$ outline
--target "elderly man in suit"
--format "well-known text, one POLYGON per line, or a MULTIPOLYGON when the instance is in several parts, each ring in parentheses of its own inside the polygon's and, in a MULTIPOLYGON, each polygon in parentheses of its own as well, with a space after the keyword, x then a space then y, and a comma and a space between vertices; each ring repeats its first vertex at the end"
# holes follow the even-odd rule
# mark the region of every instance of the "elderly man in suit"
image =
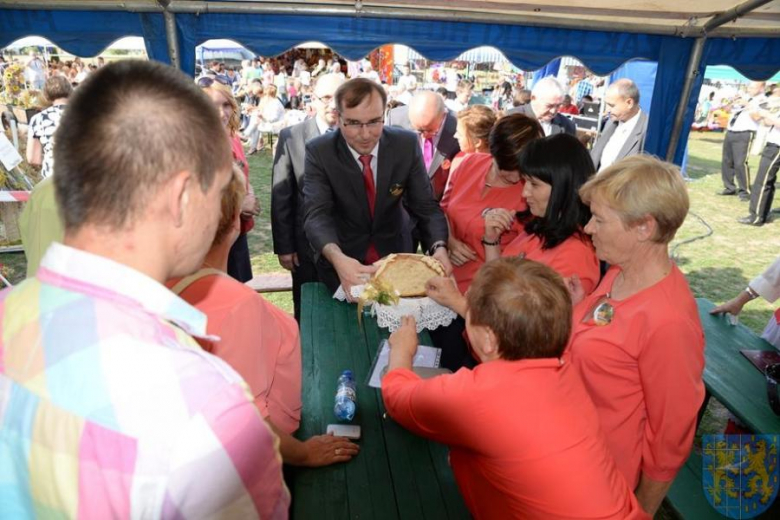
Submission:
POLYGON ((371 263, 391 253, 412 252, 412 243, 406 210, 416 219, 424 248, 451 272, 446 246, 448 235, 447 221, 433 195, 416 135, 403 129, 384 126, 385 91, 379 84, 364 78, 356 78, 346 82, 337 90, 335 98, 339 116, 339 129, 311 140, 306 146, 304 197, 305 216, 304 226, 307 237, 314 249, 319 278, 334 292, 340 283, 350 300, 350 287, 366 282, 376 269, 371 263))
POLYGON ((455 114, 446 108, 443 98, 434 92, 430 91, 418 91, 412 99, 408 106, 400 106, 393 109, 388 113, 386 123, 391 126, 395 126, 416 132, 418 136, 418 141, 426 168, 436 200, 440 200, 447 182, 451 161, 460 150, 458 142, 454 136, 457 129, 457 118, 455 114))
POLYGON ((648 117, 640 108, 639 104, 640 94, 636 84, 630 79, 624 78, 618 80, 611 84, 606 93, 606 106, 611 116, 591 151, 591 156, 598 172, 626 157, 642 153, 644 149, 645 137, 647 129, 648 117))
POLYGON ((527 104, 518 106, 508 110, 506 114, 520 113, 538 120, 546 136, 562 133, 567 133, 576 136, 576 127, 572 121, 558 112, 566 93, 558 81, 553 77, 546 77, 536 83, 531 92, 531 101, 527 104))
POLYGON ((316 112, 314 117, 296 125, 284 129, 280 132, 273 167, 273 183, 271 201, 271 210, 273 245, 281 266, 292 272, 295 319, 300 320, 300 299, 302 283, 318 281, 312 251, 303 229, 303 178, 306 141, 337 128, 338 116, 334 100, 335 92, 345 81, 344 74, 326 74, 318 78, 314 89, 312 105, 316 112))

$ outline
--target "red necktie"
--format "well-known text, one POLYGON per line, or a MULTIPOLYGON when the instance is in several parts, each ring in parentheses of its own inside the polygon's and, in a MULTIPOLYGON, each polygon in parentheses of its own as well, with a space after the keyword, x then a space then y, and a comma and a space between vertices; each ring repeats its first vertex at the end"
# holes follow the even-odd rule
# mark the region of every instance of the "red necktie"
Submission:
MULTIPOLYGON (((369 210, 372 220, 374 216, 375 200, 376 193, 372 169, 371 166, 372 155, 361 155, 359 159, 363 166, 363 179, 369 206, 369 210)), ((380 258, 378 253, 372 243, 369 244, 364 263, 368 265, 372 264, 380 258)))

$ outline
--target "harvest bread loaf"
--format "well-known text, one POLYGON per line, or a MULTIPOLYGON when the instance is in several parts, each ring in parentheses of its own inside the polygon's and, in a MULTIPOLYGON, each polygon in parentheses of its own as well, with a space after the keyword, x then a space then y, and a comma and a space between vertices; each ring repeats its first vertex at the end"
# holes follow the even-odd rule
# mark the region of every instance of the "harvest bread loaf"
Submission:
POLYGON ((426 295, 425 284, 431 278, 437 276, 445 276, 444 268, 438 260, 424 255, 399 253, 401 254, 391 254, 378 262, 380 267, 373 277, 382 281, 389 285, 397 291, 401 297, 417 297, 426 295))

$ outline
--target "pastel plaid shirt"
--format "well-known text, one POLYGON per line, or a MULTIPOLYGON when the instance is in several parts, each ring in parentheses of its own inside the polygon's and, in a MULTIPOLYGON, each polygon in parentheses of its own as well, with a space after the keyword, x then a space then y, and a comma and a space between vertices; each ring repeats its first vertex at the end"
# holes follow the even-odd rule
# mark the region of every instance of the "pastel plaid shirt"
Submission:
POLYGON ((129 267, 55 242, 45 254, 36 276, 0 294, 0 518, 286 518, 290 496, 283 483, 276 438, 259 415, 241 378, 226 363, 202 350, 188 334, 205 335, 206 317, 155 281, 129 267))

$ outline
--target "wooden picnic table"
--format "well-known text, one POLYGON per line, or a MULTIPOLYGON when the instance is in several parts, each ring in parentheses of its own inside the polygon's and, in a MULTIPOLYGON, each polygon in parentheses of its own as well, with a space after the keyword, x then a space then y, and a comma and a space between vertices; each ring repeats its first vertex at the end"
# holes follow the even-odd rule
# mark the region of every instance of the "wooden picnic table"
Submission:
POLYGON ((713 396, 756 433, 780 433, 780 418, 771 409, 767 398, 766 379, 747 358, 741 354, 740 350, 771 350, 775 348, 743 325, 731 326, 724 315, 714 316, 708 313, 716 305, 700 297, 697 301, 700 316, 706 339, 704 380, 707 391, 707 399, 713 396))
MULTIPOLYGON (((765 378, 739 350, 770 350, 774 348, 743 325, 732 326, 724 315, 715 316, 708 314, 716 305, 700 297, 697 301, 700 318, 705 335, 705 368, 703 377, 707 394, 701 411, 705 411, 709 398, 714 397, 755 432, 767 434, 780 433, 780 419, 770 408, 767 397, 765 378)), ((704 494, 702 482, 702 456, 694 449, 685 465, 681 469, 667 495, 667 501, 679 516, 699 520, 724 518, 708 502, 704 494)), ((776 501, 769 510, 755 518, 777 518, 780 501, 776 501)), ((709 432, 715 434, 722 432, 709 432)))
MULTIPOLYGON (((358 404, 356 416, 352 423, 362 426, 361 452, 349 462, 328 467, 296 470, 291 485, 293 498, 292 519, 444 519, 471 518, 459 493, 449 464, 447 447, 412 434, 386 416, 380 391, 367 386, 369 371, 381 340, 389 336, 388 331, 379 328, 373 318, 364 314, 362 327, 358 325, 356 305, 334 300, 324 284, 305 284, 302 289, 301 337, 303 370, 303 408, 301 425, 297 435, 302 439, 324 433, 328 424, 337 423, 333 410, 337 379, 343 370, 352 369, 357 385, 358 404)), ((420 335, 420 343, 431 345, 429 335, 425 332, 420 335)))

